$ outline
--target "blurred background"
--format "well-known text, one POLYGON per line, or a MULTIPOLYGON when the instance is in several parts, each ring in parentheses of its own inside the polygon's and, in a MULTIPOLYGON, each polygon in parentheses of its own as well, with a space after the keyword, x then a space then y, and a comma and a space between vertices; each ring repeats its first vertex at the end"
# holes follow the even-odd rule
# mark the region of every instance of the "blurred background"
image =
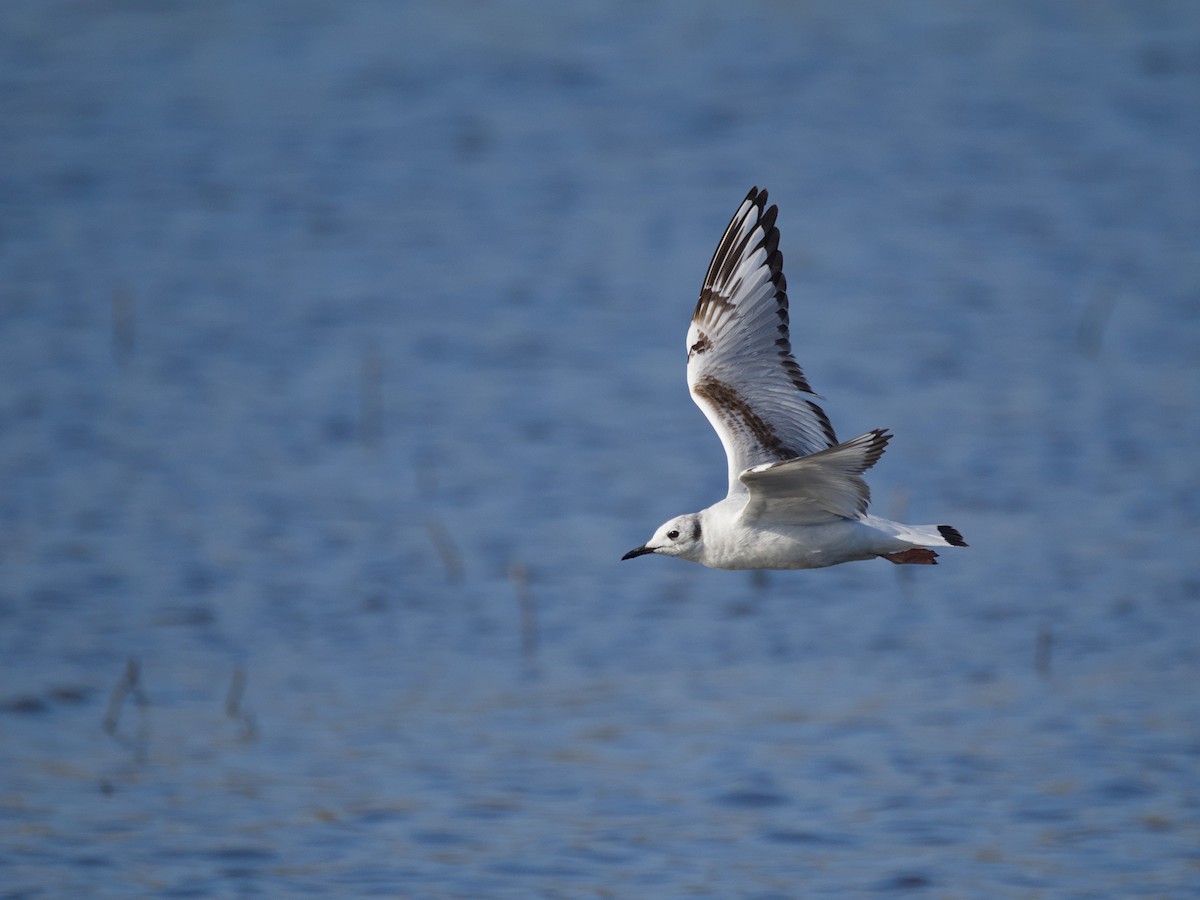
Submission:
POLYGON ((836 896, 920 892, 933 896, 1193 896, 1200 881, 1200 365, 1200 9, 1185 0, 1072 2, 532 2, 180 4, 14 0, 0 17, 0 896, 836 896), (872 480, 878 513, 958 526, 972 546, 915 572, 873 562, 800 573, 715 572, 673 559, 617 560, 669 516, 707 506, 725 492, 722 448, 685 391, 683 339, 704 269, 730 214, 755 183, 778 201, 796 354, 845 438, 884 425, 897 435, 872 480))

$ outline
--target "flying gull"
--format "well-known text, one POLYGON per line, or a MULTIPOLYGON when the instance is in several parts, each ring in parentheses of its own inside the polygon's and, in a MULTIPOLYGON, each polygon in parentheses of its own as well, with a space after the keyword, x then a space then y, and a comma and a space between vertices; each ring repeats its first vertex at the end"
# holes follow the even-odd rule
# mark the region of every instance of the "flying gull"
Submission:
POLYGON ((689 393, 720 436, 728 461, 728 493, 724 499, 702 511, 673 518, 661 526, 647 543, 623 555, 625 560, 651 553, 678 557, 721 569, 807 569, 879 557, 896 564, 937 564, 934 547, 967 546, 958 530, 948 525, 906 525, 867 513, 870 495, 862 475, 880 459, 892 435, 881 428, 842 443, 792 354, 789 336, 788 301, 776 223, 778 207, 767 205, 767 191, 754 187, 738 208, 720 241, 709 266, 687 336, 689 393))

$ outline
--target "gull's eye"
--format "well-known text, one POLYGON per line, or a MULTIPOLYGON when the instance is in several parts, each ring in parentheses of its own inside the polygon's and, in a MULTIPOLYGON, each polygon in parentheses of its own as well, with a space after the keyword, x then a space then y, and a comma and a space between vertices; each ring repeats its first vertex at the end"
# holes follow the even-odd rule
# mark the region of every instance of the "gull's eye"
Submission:
POLYGON ((672 540, 678 539, 680 532, 673 529, 667 533, 667 537, 672 540))

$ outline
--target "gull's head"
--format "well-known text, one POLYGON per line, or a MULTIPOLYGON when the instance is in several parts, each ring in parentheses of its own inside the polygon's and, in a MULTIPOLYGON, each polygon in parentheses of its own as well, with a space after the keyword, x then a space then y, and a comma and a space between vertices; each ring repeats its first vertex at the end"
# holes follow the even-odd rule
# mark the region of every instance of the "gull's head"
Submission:
POLYGON ((650 540, 644 545, 628 552, 621 558, 625 560, 652 553, 671 556, 676 556, 691 560, 698 561, 703 548, 701 523, 699 514, 689 514, 677 517, 660 526, 650 540))

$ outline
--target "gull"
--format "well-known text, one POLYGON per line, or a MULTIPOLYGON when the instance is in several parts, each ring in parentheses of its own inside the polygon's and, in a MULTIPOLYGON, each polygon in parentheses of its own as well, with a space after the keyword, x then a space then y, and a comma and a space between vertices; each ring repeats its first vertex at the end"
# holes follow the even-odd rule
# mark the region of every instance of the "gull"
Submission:
POLYGON ((678 557, 718 569, 808 569, 879 557, 895 564, 936 564, 935 547, 967 547, 959 531, 950 525, 907 525, 868 514, 870 491, 862 475, 880 459, 892 435, 885 429, 875 429, 842 444, 791 351, 787 294, 776 222, 778 206, 767 207, 767 191, 752 188, 727 226, 709 265, 686 339, 688 384, 692 397, 717 432, 729 461, 727 497, 700 512, 675 517, 661 526, 646 544, 627 552, 622 560, 652 554, 678 557))

